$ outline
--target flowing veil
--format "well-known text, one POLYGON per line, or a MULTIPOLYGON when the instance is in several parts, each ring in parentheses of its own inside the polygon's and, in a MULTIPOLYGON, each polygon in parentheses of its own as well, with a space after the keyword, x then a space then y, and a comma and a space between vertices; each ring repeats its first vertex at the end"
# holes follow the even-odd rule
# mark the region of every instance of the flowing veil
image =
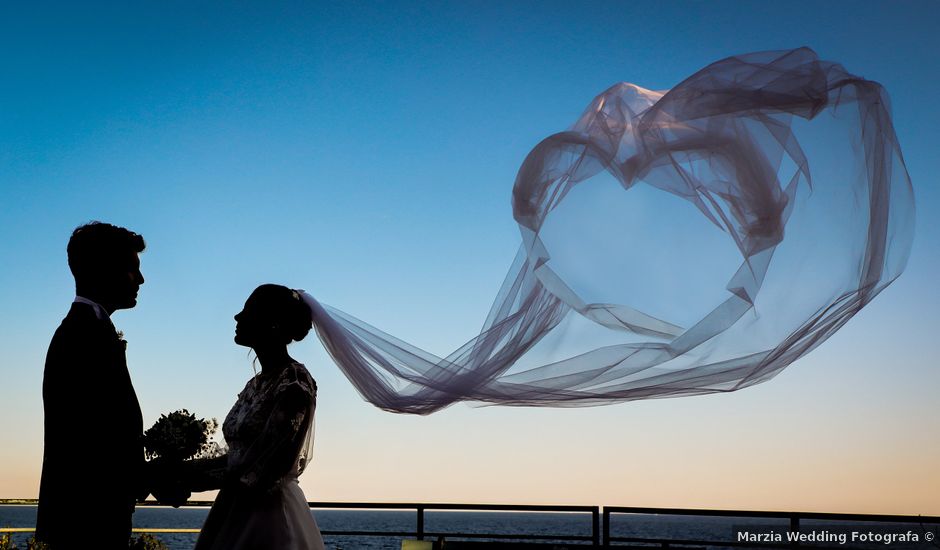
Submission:
POLYGON ((365 399, 386 411, 426 415, 458 401, 518 406, 586 406, 634 400, 732 391, 766 381, 829 337, 903 272, 913 240, 914 198, 890 116, 888 96, 879 84, 848 73, 840 64, 820 60, 811 49, 800 49, 733 56, 707 66, 668 91, 653 91, 622 82, 599 94, 570 129, 547 137, 529 153, 518 173, 512 193, 513 213, 523 240, 480 333, 445 358, 430 354, 302 293, 314 313, 314 327, 329 354, 365 399), (671 279, 665 297, 689 293, 688 301, 698 300, 698 288, 710 288, 705 273, 711 264, 727 264, 728 255, 686 263, 681 235, 654 248, 640 241, 642 217, 629 202, 635 196, 670 201, 685 214, 668 211, 655 219, 665 228, 652 239, 698 220, 721 238, 732 258, 724 282, 715 286, 708 308, 666 319, 662 302, 638 306, 649 294, 630 282, 658 268, 671 279), (587 348, 539 362, 539 346, 575 326, 588 326, 587 348), (601 250, 602 267, 585 261, 591 247, 601 250))

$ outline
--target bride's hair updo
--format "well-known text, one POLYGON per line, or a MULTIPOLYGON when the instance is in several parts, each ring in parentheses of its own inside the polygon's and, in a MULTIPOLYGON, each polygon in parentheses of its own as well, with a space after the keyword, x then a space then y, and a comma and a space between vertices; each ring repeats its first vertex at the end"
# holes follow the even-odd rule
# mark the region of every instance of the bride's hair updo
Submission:
POLYGON ((311 329, 313 317, 309 307, 297 291, 281 285, 271 284, 265 284, 258 287, 252 294, 258 301, 264 305, 272 320, 288 340, 288 342, 298 342, 304 339, 311 329))

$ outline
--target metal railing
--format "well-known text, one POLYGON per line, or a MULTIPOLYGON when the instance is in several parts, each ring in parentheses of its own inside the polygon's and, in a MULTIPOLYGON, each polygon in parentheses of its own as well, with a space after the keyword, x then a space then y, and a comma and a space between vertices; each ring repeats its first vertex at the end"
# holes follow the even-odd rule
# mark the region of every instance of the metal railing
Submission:
POLYGON ((418 540, 433 539, 441 537, 451 537, 471 539, 499 539, 587 542, 594 546, 600 546, 600 507, 594 506, 478 504, 440 503, 355 503, 333 502, 309 502, 311 508, 330 509, 404 510, 414 510, 416 514, 415 531, 386 532, 353 530, 323 530, 320 534, 343 536, 393 536, 414 537, 418 540), (450 531, 446 532, 429 531, 425 529, 425 514, 429 511, 491 511, 514 512, 571 513, 591 513, 591 535, 562 535, 515 533, 478 533, 450 531))
MULTIPOLYGON (((449 503, 370 503, 348 502, 307 502, 311 509, 386 510, 415 510, 415 529, 398 531, 346 530, 320 530, 323 536, 410 537, 420 540, 434 540, 441 537, 483 540, 556 541, 583 543, 596 547, 600 545, 600 506, 548 505, 471 504, 449 503), (566 513, 582 513, 591 515, 591 535, 580 535, 515 533, 492 533, 449 531, 429 531, 425 529, 426 515, 430 511, 472 511, 566 513)), ((198 533, 200 529, 191 529, 133 528, 134 533, 198 533)), ((37 504, 36 499, 20 499, 13 501, 0 499, 0 504, 37 504)), ((183 507, 212 507, 213 501, 188 501, 183 507)), ((33 532, 33 528, 0 528, 0 532, 33 532)), ((156 502, 147 501, 141 505, 160 505, 156 502)))
MULTIPOLYGON (((348 530, 322 530, 321 534, 328 536, 411 537, 418 540, 446 538, 558 542, 563 541, 591 547, 676 548, 734 547, 751 548, 794 548, 794 543, 769 544, 723 540, 705 540, 657 537, 615 536, 611 535, 611 516, 616 515, 730 518, 779 520, 788 520, 789 532, 800 532, 801 522, 809 520, 841 522, 851 524, 872 523, 916 524, 922 527, 929 525, 940 528, 940 516, 924 516, 771 511, 694 509, 605 506, 575 506, 443 503, 370 503, 348 502, 308 502, 312 509, 371 510, 413 510, 415 514, 415 530, 394 531, 348 530), (591 514, 591 535, 580 535, 513 533, 492 533, 425 530, 426 514, 430 511, 469 511, 567 513, 591 514)), ((170 528, 134 528, 135 533, 198 533, 200 529, 170 528)), ((36 499, 0 499, 0 505, 36 505, 36 499)), ((0 528, 0 533, 30 533, 34 528, 0 528)), ((188 501, 184 507, 210 507, 212 501, 188 501)), ((157 502, 149 501, 142 504, 159 506, 157 502)), ((814 550, 822 550, 826 547, 813 545, 814 550)))

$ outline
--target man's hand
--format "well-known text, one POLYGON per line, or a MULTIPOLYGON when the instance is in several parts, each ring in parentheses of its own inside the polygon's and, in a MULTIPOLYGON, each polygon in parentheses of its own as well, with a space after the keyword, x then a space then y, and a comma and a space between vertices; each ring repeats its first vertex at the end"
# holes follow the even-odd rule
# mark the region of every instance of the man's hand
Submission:
POLYGON ((185 503, 191 495, 183 469, 175 465, 162 463, 155 461, 148 463, 147 475, 150 491, 160 504, 166 504, 177 508, 185 503))
POLYGON ((177 508, 184 504, 191 497, 191 492, 181 484, 177 483, 167 483, 167 484, 153 488, 152 493, 157 500, 159 504, 169 505, 177 508))

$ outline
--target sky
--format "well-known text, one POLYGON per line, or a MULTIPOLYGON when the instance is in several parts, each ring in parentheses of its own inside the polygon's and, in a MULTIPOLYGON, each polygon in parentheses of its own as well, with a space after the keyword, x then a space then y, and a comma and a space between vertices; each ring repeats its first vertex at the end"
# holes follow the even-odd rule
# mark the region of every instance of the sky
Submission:
MULTIPOLYGON (((233 342, 234 315, 257 284, 273 282, 306 289, 321 300, 434 353, 446 354, 476 335, 520 242, 509 199, 516 172, 529 150, 545 137, 569 127, 596 95, 620 80, 665 90, 712 61, 738 53, 805 46, 886 87, 917 202, 916 239, 906 273, 827 342, 767 383, 733 393, 579 409, 550 409, 455 406, 423 418, 381 412, 362 400, 312 336, 291 348, 319 382, 315 457, 300 483, 309 500, 619 505, 940 515, 940 409, 937 405, 940 305, 937 286, 940 200, 935 166, 940 110, 937 101, 940 4, 933 2, 473 2, 212 3, 0 4, 0 392, 0 498, 36 498, 42 453, 42 367, 48 341, 75 296, 64 248, 74 227, 95 219, 129 227, 147 239, 139 305, 112 317, 128 341, 128 362, 148 427, 160 414, 181 408, 221 420, 252 373, 251 357, 233 342)), ((95 429, 77 413, 75 429, 95 429)))

